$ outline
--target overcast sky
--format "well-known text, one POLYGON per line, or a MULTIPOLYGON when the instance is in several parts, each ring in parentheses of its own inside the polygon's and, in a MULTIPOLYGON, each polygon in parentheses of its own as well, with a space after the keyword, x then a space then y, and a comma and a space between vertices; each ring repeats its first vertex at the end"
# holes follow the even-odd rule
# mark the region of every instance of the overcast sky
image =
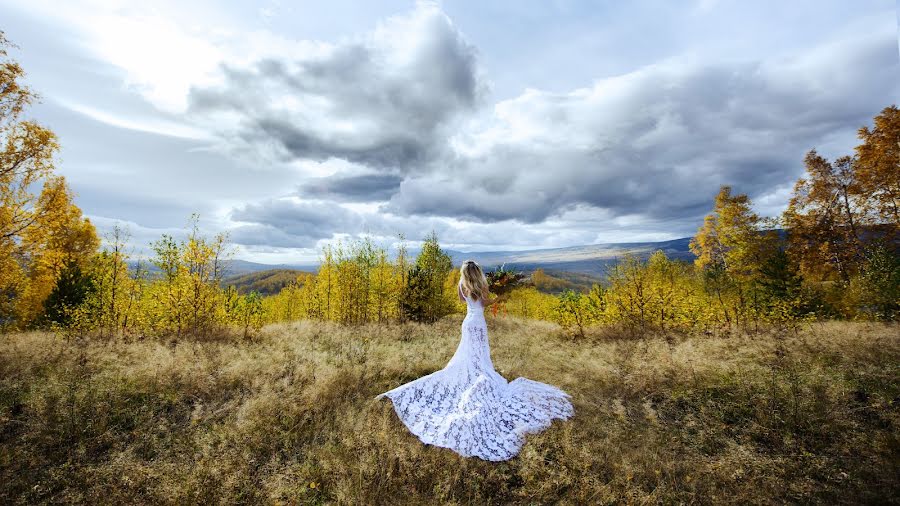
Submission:
POLYGON ((722 183, 751 196, 759 213, 773 215, 784 209, 793 183, 802 173, 803 153, 813 148, 830 158, 852 152, 856 130, 900 96, 896 0, 771 1, 448 1, 437 3, 398 1, 151 2, 0 0, 0 28, 19 48, 10 53, 28 72, 27 81, 43 98, 29 113, 60 136, 59 172, 68 178, 82 210, 104 232, 118 221, 128 226, 138 248, 165 233, 179 234, 195 211, 207 232, 228 230, 241 258, 268 263, 314 261, 321 244, 345 235, 367 234, 387 242, 400 233, 416 241, 433 229, 445 246, 461 250, 528 249, 609 242, 664 240, 693 235, 722 183))

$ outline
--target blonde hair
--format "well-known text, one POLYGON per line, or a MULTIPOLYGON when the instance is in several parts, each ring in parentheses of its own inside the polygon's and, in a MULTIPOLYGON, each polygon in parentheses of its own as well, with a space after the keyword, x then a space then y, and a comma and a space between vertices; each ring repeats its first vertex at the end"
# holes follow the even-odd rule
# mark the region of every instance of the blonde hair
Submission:
POLYGON ((460 285, 464 294, 465 295, 475 300, 485 300, 488 296, 489 291, 487 281, 481 267, 474 261, 470 260, 466 260, 462 265, 460 269, 460 285))

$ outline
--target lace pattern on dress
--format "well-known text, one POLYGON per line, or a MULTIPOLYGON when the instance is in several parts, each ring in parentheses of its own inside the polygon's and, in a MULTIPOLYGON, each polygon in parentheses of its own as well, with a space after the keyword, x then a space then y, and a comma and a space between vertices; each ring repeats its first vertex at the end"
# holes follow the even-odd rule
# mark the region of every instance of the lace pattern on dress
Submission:
POLYGON ((492 461, 508 460, 518 454, 528 433, 538 432, 550 426, 553 419, 569 419, 574 413, 570 395, 556 387, 521 377, 509 382, 495 371, 490 355, 486 323, 482 303, 467 298, 467 314, 461 325, 461 339, 455 354, 444 368, 379 395, 390 398, 397 414, 410 431, 424 443, 449 448, 466 457, 473 456, 492 461))

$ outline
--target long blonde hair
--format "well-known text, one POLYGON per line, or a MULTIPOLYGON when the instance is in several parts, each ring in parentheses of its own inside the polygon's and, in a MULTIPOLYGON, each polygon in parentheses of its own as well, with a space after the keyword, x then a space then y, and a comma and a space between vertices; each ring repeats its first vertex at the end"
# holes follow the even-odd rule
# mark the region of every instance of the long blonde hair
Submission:
POLYGON ((460 269, 460 285, 464 294, 465 295, 475 300, 483 300, 487 298, 489 291, 488 284, 482 269, 475 261, 470 260, 466 260, 462 265, 460 269))

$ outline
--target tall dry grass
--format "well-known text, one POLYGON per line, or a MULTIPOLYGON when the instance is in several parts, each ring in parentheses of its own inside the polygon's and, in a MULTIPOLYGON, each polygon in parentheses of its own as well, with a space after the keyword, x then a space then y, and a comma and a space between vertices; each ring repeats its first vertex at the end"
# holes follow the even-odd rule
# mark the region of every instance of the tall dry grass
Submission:
POLYGON ((530 438, 519 456, 502 464, 463 458, 449 450, 423 445, 400 424, 388 399, 373 401, 372 396, 445 366, 458 342, 461 316, 451 316, 431 326, 413 324, 351 327, 313 321, 270 326, 253 342, 70 341, 43 332, 0 336, 0 503, 190 503, 540 504, 683 503, 887 503, 900 501, 900 336, 896 325, 832 322, 812 325, 796 334, 625 340, 606 330, 581 341, 568 340, 553 323, 517 319, 489 320, 492 355, 497 368, 507 379, 523 376, 559 386, 573 395, 576 416, 530 438))

